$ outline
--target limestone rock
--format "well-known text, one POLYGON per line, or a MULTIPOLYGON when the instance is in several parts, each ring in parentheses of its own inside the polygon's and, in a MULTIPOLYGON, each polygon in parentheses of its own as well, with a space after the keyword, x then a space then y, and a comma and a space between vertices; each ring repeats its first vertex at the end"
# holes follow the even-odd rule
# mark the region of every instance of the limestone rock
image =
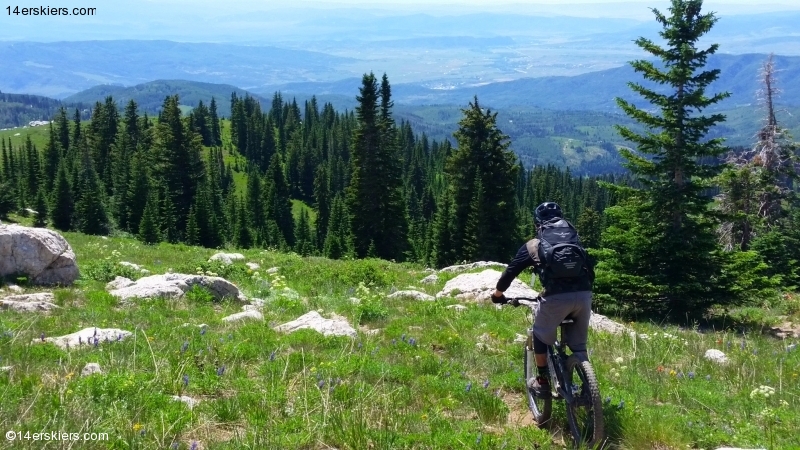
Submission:
POLYGON ((704 358, 708 360, 722 365, 727 364, 728 360, 727 356, 721 351, 716 349, 708 349, 705 353, 704 358))
POLYGON ((127 267, 135 271, 139 272, 143 274, 149 274, 150 272, 149 270, 145 269, 138 265, 137 264, 125 261, 122 261, 118 263, 123 266, 127 267))
POLYGON ((30 283, 40 285, 70 285, 78 278, 79 272, 74 252, 67 241, 57 232, 43 228, 33 228, 16 225, 0 225, 0 277, 16 274, 22 274, 28 277, 30 283))
POLYGON ((195 285, 204 287, 218 300, 228 297, 243 301, 247 300, 235 285, 222 278, 199 275, 193 275, 172 273, 153 275, 141 278, 129 286, 111 290, 110 294, 123 300, 138 298, 149 298, 161 296, 173 298, 180 298, 195 285))
POLYGON ((262 313, 257 310, 252 309, 230 315, 223 318, 220 320, 227 322, 237 322, 249 319, 257 320, 262 321, 264 320, 262 313))
POLYGON ((434 274, 430 274, 422 279, 421 281, 420 279, 420 283, 425 284, 432 284, 437 283, 439 279, 438 275, 434 274))
MULTIPOLYGON (((90 347, 96 343, 111 342, 122 340, 132 335, 132 332, 114 328, 104 329, 102 328, 88 327, 77 332, 59 337, 48 337, 44 339, 44 342, 49 342, 54 344, 63 349, 72 349, 84 347, 90 347)), ((33 343, 43 342, 40 339, 34 339, 33 343)))
POLYGON ((15 295, 5 297, 0 300, 0 309, 6 309, 24 312, 38 312, 36 311, 47 312, 60 307, 54 303, 54 294, 47 292, 38 293, 15 295))
POLYGON ((195 399, 191 397, 187 396, 181 396, 173 395, 172 398, 173 400, 182 402, 187 405, 189 409, 193 409, 196 405, 200 403, 200 399, 195 399))
POLYGON ((87 363, 81 372, 81 376, 87 376, 95 374, 101 374, 103 373, 99 364, 97 363, 87 363))
POLYGON ((453 309, 456 311, 464 311, 468 309, 467 307, 461 304, 455 304, 451 305, 448 305, 447 308, 449 309, 453 309))
POLYGON ((317 311, 312 311, 294 320, 273 328, 277 331, 290 333, 302 329, 312 329, 326 336, 348 336, 354 338, 357 336, 357 331, 348 323, 346 319, 337 316, 331 319, 325 319, 317 311))
POLYGON ((592 312, 589 323, 589 327, 597 331, 605 332, 617 335, 625 333, 629 331, 627 327, 619 323, 614 321, 603 315, 592 312))
POLYGON ((258 270, 260 267, 261 266, 257 263, 251 262, 247 262, 246 265, 249 269, 254 270, 258 270))
POLYGON ((10 291, 20 293, 24 292, 24 289, 21 287, 15 284, 11 284, 6 287, 10 290, 10 291))
POLYGON ((425 301, 434 301, 435 299, 434 297, 428 294, 419 291, 413 290, 400 290, 402 291, 397 291, 389 295, 388 298, 392 299, 399 298, 411 298, 416 300, 425 301))
POLYGON ((134 281, 124 277, 116 276, 114 280, 110 281, 106 286, 106 290, 110 291, 112 290, 121 289, 133 285, 134 281))
POLYGON ((450 272, 452 273, 475 269, 476 268, 490 267, 497 266, 506 267, 507 265, 503 263, 495 262, 480 261, 466 264, 449 266, 438 271, 441 273, 446 273, 450 272))
MULTIPOLYGON (((502 273, 492 269, 487 269, 482 272, 465 274, 460 275, 448 281, 442 290, 435 296, 438 298, 451 296, 455 293, 455 298, 465 301, 489 301, 489 298, 495 290, 496 284, 502 273)), ((505 292, 506 297, 525 297, 534 298, 538 296, 538 293, 516 278, 505 292)))
POLYGON ((223 263, 223 264, 228 265, 233 264, 234 261, 241 261, 245 259, 244 255, 237 253, 224 253, 220 252, 215 254, 209 258, 208 262, 219 261, 223 263))

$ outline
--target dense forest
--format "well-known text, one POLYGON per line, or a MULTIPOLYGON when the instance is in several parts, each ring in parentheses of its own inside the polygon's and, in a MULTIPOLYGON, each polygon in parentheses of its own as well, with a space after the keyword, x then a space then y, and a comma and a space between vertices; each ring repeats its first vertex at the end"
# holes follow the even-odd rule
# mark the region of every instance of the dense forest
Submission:
POLYGON ((752 148, 732 152, 708 130, 725 120, 721 114, 702 115, 702 111, 728 95, 704 96, 705 88, 717 78, 719 70, 702 71, 706 56, 717 49, 697 50, 695 44, 717 19, 690 9, 676 9, 664 28, 681 31, 675 44, 693 51, 669 52, 642 38, 636 44, 664 60, 664 69, 644 60, 632 64, 648 80, 660 80, 677 94, 655 92, 633 82, 631 88, 658 107, 653 111, 619 100, 620 106, 640 127, 618 126, 620 135, 637 147, 620 151, 628 170, 626 174, 581 178, 554 166, 524 167, 497 123, 497 113, 481 107, 477 96, 464 109, 453 139, 433 140, 394 117, 389 77, 364 74, 354 112, 336 112, 331 104, 318 105, 314 97, 301 106, 276 93, 268 106, 249 96, 230 95, 230 120, 219 120, 216 98, 182 117, 177 96, 168 96, 156 118, 141 113, 132 99, 121 112, 111 96, 93 106, 91 122, 83 121, 80 111, 57 110, 45 148, 0 141, 0 218, 13 211, 35 214, 35 225, 94 234, 131 233, 147 243, 166 241, 209 247, 269 248, 331 258, 374 258, 418 262, 438 267, 462 261, 488 260, 507 261, 524 241, 534 235, 532 211, 542 201, 557 201, 577 227, 597 263, 596 300, 600 309, 687 320, 715 306, 778 299, 780 289, 796 289, 800 280, 800 210, 797 203, 798 147, 778 124, 772 105, 774 84, 772 60, 764 64, 766 122, 752 148), (293 200, 311 207, 293 214, 293 200), (689 67, 693 70, 667 70, 671 67, 689 67))

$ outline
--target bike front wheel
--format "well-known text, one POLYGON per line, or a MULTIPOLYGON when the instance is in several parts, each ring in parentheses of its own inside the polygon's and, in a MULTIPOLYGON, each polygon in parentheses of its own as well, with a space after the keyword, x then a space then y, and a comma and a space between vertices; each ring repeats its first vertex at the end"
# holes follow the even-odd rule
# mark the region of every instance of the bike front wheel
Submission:
POLYGON ((597 379, 592 366, 584 352, 570 355, 567 359, 567 366, 566 383, 570 384, 564 388, 571 390, 572 396, 572 401, 567 403, 567 415, 571 433, 577 446, 585 445, 589 448, 595 448, 601 444, 604 437, 604 425, 602 405, 597 379))
POLYGON ((525 385, 524 390, 532 416, 538 427, 544 428, 551 417, 552 409, 552 398, 539 398, 535 396, 527 386, 527 381, 537 375, 537 371, 533 349, 528 348, 526 343, 524 350, 524 378, 523 382, 525 385))

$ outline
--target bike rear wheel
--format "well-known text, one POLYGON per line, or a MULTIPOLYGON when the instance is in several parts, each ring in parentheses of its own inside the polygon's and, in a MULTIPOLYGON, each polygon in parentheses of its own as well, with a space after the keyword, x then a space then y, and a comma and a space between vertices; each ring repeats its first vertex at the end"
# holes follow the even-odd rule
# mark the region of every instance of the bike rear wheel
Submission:
POLYGON ((600 445, 604 437, 604 423, 601 399, 597 380, 592 366, 585 354, 579 353, 568 356, 567 363, 566 383, 570 384, 564 388, 572 390, 573 398, 566 406, 570 430, 577 446, 584 445, 590 448, 594 448, 600 445))
POLYGON ((527 386, 527 380, 537 375, 536 363, 535 362, 534 351, 526 344, 524 350, 524 377, 525 391, 529 407, 537 426, 541 428, 545 426, 551 417, 552 409, 552 398, 539 398, 534 395, 527 386))

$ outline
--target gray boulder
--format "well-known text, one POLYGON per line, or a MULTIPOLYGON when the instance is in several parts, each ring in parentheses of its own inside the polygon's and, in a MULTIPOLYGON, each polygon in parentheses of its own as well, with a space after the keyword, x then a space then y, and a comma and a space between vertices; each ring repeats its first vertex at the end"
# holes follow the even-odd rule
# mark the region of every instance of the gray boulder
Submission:
MULTIPOLYGON (((487 269, 479 273, 471 273, 459 275, 446 283, 444 287, 436 296, 438 298, 452 296, 463 301, 489 301, 489 298, 495 290, 496 284, 502 273, 492 269, 487 269)), ((505 292, 506 297, 525 297, 534 298, 538 296, 538 293, 516 278, 505 292)))
POLYGON ((157 297, 180 298, 194 286, 200 286, 208 289, 215 299, 232 298, 241 301, 248 300, 235 285, 220 277, 171 273, 166 274, 154 275, 144 277, 127 286, 110 290, 110 294, 123 300, 127 300, 135 298, 150 298, 157 297))
POLYGON ((227 316, 221 319, 222 321, 227 322, 237 322, 247 320, 252 320, 263 321, 264 319, 262 313, 254 309, 250 309, 245 311, 227 316))
POLYGON ((52 343, 63 349, 71 349, 88 347, 105 342, 113 342, 122 340, 132 335, 131 332, 115 328, 103 329, 105 328, 88 327, 74 333, 58 337, 48 337, 44 339, 33 339, 33 343, 47 342, 52 343))
POLYGON ((245 258, 243 254, 237 253, 224 253, 220 252, 215 254, 209 258, 208 262, 219 261, 226 265, 230 265, 237 261, 243 261, 245 258))
POLYGON ((722 351, 715 349, 709 349, 704 353, 704 358, 717 364, 724 365, 728 363, 728 359, 726 355, 722 351))
POLYGON ((78 278, 79 272, 75 255, 68 242, 57 232, 43 228, 34 228, 15 225, 0 225, 0 277, 17 274, 22 274, 28 277, 30 283, 40 285, 70 285, 78 278))
POLYGON ((422 301, 434 301, 435 297, 420 291, 412 290, 399 290, 387 296, 391 299, 402 298, 409 298, 422 301))
POLYGON ((103 373, 99 364, 97 363, 87 363, 84 367, 81 372, 81 376, 89 376, 95 374, 101 374, 103 373))
POLYGON ((353 338, 357 337, 357 331, 349 324, 345 318, 335 315, 330 319, 325 319, 316 311, 312 311, 292 321, 285 323, 274 328, 276 331, 289 333, 303 329, 312 329, 326 336, 348 336, 353 338))
POLYGON ((483 261, 476 262, 465 264, 449 266, 438 271, 441 273, 452 273, 465 271, 470 270, 477 268, 492 267, 500 266, 501 267, 506 267, 507 265, 499 262, 483 261))
POLYGON ((27 312, 47 312, 60 307, 54 304, 54 294, 47 292, 38 293, 15 295, 5 297, 0 300, 0 309, 27 312))

